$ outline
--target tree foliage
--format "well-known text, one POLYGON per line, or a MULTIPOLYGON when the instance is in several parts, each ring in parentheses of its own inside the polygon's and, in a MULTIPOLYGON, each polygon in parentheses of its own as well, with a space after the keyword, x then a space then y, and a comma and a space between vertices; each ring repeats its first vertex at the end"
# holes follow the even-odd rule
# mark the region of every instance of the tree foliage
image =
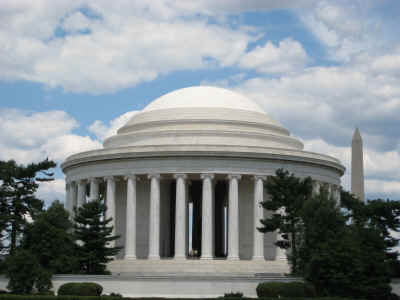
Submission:
POLYGON ((290 255, 288 258, 291 263, 292 273, 298 273, 298 255, 297 250, 298 246, 301 242, 301 230, 302 222, 300 212, 304 203, 312 194, 312 181, 310 177, 303 179, 298 178, 283 169, 278 169, 275 176, 269 176, 265 184, 265 186, 271 199, 266 199, 262 204, 263 208, 273 212, 272 216, 261 220, 263 226, 257 229, 263 233, 268 232, 280 231, 282 239, 277 241, 276 244, 278 247, 286 249, 290 248, 290 255))
POLYGON ((262 220, 263 227, 258 230, 265 232, 278 230, 284 233, 284 238, 282 242, 278 241, 277 245, 284 248, 291 247, 291 254, 288 258, 294 272, 314 284, 320 294, 332 296, 348 296, 373 300, 382 299, 389 299, 391 290, 390 283, 390 265, 397 261, 397 253, 392 249, 399 241, 390 234, 399 231, 400 204, 396 201, 373 200, 366 203, 361 202, 349 193, 342 191, 340 205, 331 196, 323 186, 318 194, 312 195, 310 188, 310 179, 296 179, 294 175, 282 170, 278 170, 275 176, 270 178, 266 184, 267 192, 272 196, 262 204, 264 208, 274 211, 271 217, 262 220), (280 213, 285 210, 285 214, 280 213))
POLYGON ((27 250, 17 249, 13 255, 9 255, 6 260, 6 275, 9 279, 7 288, 13 293, 18 294, 27 294, 31 293, 34 287, 35 287, 38 292, 48 291, 52 286, 51 279, 51 273, 40 266, 36 256, 27 250))
POLYGON ((119 236, 113 236, 113 227, 109 224, 112 220, 111 218, 107 219, 105 217, 106 206, 100 201, 92 201, 78 208, 75 213, 75 222, 74 229, 75 237, 79 246, 79 253, 81 268, 81 272, 88 274, 107 274, 106 267, 106 263, 112 260, 115 255, 121 250, 121 247, 117 247, 113 246, 113 242, 119 238, 119 236))
POLYGON ((400 230, 400 202, 380 199, 370 200, 365 203, 360 201, 353 195, 345 191, 341 191, 341 204, 349 221, 354 225, 374 229, 384 241, 385 250, 387 263, 389 266, 392 277, 400 277, 400 263, 398 259, 398 253, 395 248, 398 244, 399 240, 394 233, 399 232, 400 230))
POLYGON ((304 241, 299 250, 300 269, 305 279, 313 283, 318 288, 319 294, 371 299, 387 299, 391 291, 388 265, 385 259, 385 243, 378 230, 362 225, 364 224, 350 222, 326 191, 322 190, 320 194, 309 199, 305 202, 301 213, 304 227, 303 236, 304 241))
POLYGON ((9 239, 9 251, 12 255, 16 249, 18 238, 23 231, 27 223, 27 216, 34 218, 38 212, 42 211, 43 203, 44 202, 34 196, 40 182, 49 181, 53 180, 53 173, 47 171, 57 165, 54 162, 47 159, 38 163, 32 163, 26 166, 18 165, 14 160, 4 161, 0 161, 0 180, 1 184, 0 189, 0 224, 2 233, 6 233, 3 238, 9 239))
POLYGON ((48 209, 38 214, 33 223, 27 225, 21 244, 21 248, 34 253, 41 267, 55 274, 64 274, 78 272, 79 268, 76 252, 76 245, 72 231, 73 226, 69 218, 69 214, 64 208, 62 203, 55 200, 48 209))

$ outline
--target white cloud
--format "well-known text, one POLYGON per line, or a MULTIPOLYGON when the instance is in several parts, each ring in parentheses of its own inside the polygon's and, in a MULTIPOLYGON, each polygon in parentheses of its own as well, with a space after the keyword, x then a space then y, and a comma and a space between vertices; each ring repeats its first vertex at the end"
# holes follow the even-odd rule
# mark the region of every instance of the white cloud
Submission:
POLYGON ((258 38, 257 30, 248 26, 233 26, 223 17, 228 14, 241 12, 288 8, 307 7, 316 1, 265 1, 261 0, 241 1, 209 1, 156 0, 151 2, 139 1, 118 1, 118 5, 109 1, 99 0, 60 0, 55 2, 47 0, 27 1, 4 0, 0 8, 0 15, 3 21, 0 26, 0 80, 26 80, 41 83, 50 87, 62 87, 65 91, 97 93, 110 92, 151 81, 161 75, 180 70, 196 70, 218 66, 235 66, 239 64, 246 68, 255 68, 259 71, 277 73, 300 67, 304 64, 306 55, 301 45, 289 39, 281 42, 279 48, 269 43, 246 54, 247 46, 258 38))
POLYGON ((60 162, 64 160, 68 155, 81 151, 96 149, 102 147, 99 142, 90 138, 72 134, 72 130, 78 126, 77 121, 63 111, 33 112, 35 113, 12 109, 0 110, 0 159, 4 160, 13 159, 20 163, 27 164, 25 163, 36 162, 47 158, 60 162))
POLYGON ((103 122, 99 120, 97 120, 89 126, 88 130, 94 134, 95 134, 97 138, 101 141, 103 141, 107 138, 117 133, 117 130, 127 123, 133 116, 139 112, 140 111, 130 111, 110 121, 108 125, 103 122))
POLYGON ((285 73, 294 71, 303 68, 307 60, 307 54, 300 43, 289 38, 279 42, 279 46, 275 46, 272 42, 268 42, 263 46, 259 46, 244 55, 241 59, 239 63, 241 67, 254 69, 262 73, 285 73))
POLYGON ((400 121, 398 117, 400 110, 399 80, 383 73, 377 74, 371 71, 371 63, 364 60, 364 64, 360 64, 330 67, 318 67, 306 68, 301 72, 290 74, 284 74, 278 78, 255 77, 241 83, 233 87, 256 101, 265 108, 265 112, 292 130, 294 134, 307 139, 314 139, 318 137, 323 137, 330 143, 338 145, 344 145, 344 141, 349 140, 356 125, 365 133, 369 147, 386 151, 397 147, 398 140, 393 138, 396 133, 395 128, 400 126, 400 121))
POLYGON ((89 18, 79 11, 76 12, 68 16, 63 20, 62 27, 66 32, 71 33, 78 33, 90 29, 92 22, 89 18))
POLYGON ((245 28, 232 29, 226 24, 211 24, 190 12, 188 18, 166 18, 168 5, 162 1, 147 5, 122 0, 118 6, 106 1, 60 1, 55 4, 43 0, 29 3, 22 1, 20 6, 6 5, 0 9, 0 15, 7 19, 0 27, 0 78, 9 80, 22 79, 42 83, 51 87, 62 87, 67 91, 98 93, 108 92, 132 86, 142 82, 150 81, 161 75, 172 71, 200 69, 211 66, 229 66, 235 64, 245 52, 249 42, 256 38, 245 28), (97 17, 88 17, 77 9, 87 6, 97 17), (59 30, 64 30, 66 35, 60 34, 59 30))
POLYGON ((65 134, 53 139, 48 141, 40 147, 40 151, 42 155, 48 157, 53 160, 60 162, 64 160, 69 156, 77 153, 101 148, 101 144, 99 141, 91 139, 89 136, 81 136, 73 134, 65 134))
POLYGON ((77 121, 63 111, 33 112, 22 112, 19 110, 7 109, 5 110, 0 110, 0 133, 2 140, 7 140, 8 143, 12 143, 21 147, 34 147, 39 145, 51 138, 56 137, 77 127, 77 121))
POLYGON ((209 0, 187 1, 185 0, 179 0, 175 1, 167 1, 177 8, 187 12, 201 12, 207 14, 227 14, 238 13, 248 11, 258 11, 278 9, 284 9, 301 8, 305 9, 310 7, 317 1, 313 0, 298 0, 294 1, 290 0, 270 1, 262 0, 247 0, 245 1, 239 0, 221 1, 209 0))
POLYGON ((400 73, 400 48, 395 50, 392 54, 389 54, 378 57, 373 61, 372 65, 372 69, 376 72, 383 73, 381 72, 387 73, 391 75, 399 75, 400 73))
POLYGON ((368 1, 355 1, 350 4, 346 1, 318 1, 313 9, 302 11, 301 18, 310 31, 326 46, 331 58, 336 60, 348 62, 356 56, 365 51, 369 50, 371 46, 369 42, 370 37, 376 34, 376 27, 379 25, 367 21, 368 8, 370 7, 368 1))
POLYGON ((400 200, 400 181, 378 180, 369 180, 367 179, 365 183, 366 191, 368 193, 370 193, 374 195, 385 195, 384 198, 388 198, 392 200, 400 200))
POLYGON ((48 182, 41 182, 39 186, 38 190, 36 194, 37 197, 42 200, 48 205, 50 203, 55 200, 59 200, 61 202, 65 202, 65 180, 63 179, 55 179, 55 180, 48 182))

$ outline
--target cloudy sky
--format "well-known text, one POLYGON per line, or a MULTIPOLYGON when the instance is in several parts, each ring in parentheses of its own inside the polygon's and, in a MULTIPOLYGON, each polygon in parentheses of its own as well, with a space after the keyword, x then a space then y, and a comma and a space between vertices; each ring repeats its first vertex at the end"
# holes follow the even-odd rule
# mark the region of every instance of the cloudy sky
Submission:
MULTIPOLYGON (((60 164, 69 154, 101 147, 103 139, 113 133, 137 111, 159 96, 176 89, 196 85, 216 85, 239 91, 259 103, 272 118, 278 120, 296 136, 302 139, 307 150, 333 155, 349 168, 351 136, 356 126, 360 128, 364 141, 367 198, 400 198, 400 38, 397 19, 400 14, 400 0, 333 0, 325 1, 303 0, 195 0, 114 0, 0 0, 0 159, 13 159, 22 164, 48 157, 60 164)), ((47 202, 57 199, 64 200, 64 179, 61 171, 56 169, 56 181, 41 186, 40 194, 47 202)), ((349 189, 349 170, 341 182, 349 189)))

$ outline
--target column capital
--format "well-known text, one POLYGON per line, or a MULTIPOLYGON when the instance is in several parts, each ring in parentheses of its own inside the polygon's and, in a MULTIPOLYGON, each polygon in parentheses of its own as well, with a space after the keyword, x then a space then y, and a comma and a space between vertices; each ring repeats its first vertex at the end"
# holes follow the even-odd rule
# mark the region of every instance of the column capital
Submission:
POLYGON ((155 179, 160 179, 161 177, 161 175, 157 173, 151 173, 153 174, 148 174, 148 179, 157 178, 155 179))
POLYGON ((116 180, 115 176, 106 176, 102 178, 106 181, 112 180, 110 181, 116 181, 116 180))
POLYGON ((267 177, 266 175, 254 175, 253 178, 255 180, 260 180, 260 178, 263 182, 264 181, 268 178, 267 177))
POLYGON ((101 178, 95 177, 92 177, 88 178, 88 181, 92 183, 100 183, 101 182, 101 178))
POLYGON ((203 173, 200 175, 201 179, 205 179, 209 178, 211 181, 214 177, 214 174, 212 173, 203 173))
POLYGON ((80 179, 76 181, 78 182, 76 183, 81 184, 86 184, 87 183, 87 179, 80 179))
POLYGON ((172 176, 176 179, 180 178, 185 179, 189 178, 188 177, 187 174, 181 173, 177 173, 172 176))
POLYGON ((227 177, 227 179, 231 180, 234 179, 240 180, 242 176, 243 175, 237 174, 228 174, 227 177))
POLYGON ((132 173, 133 174, 127 174, 123 177, 125 181, 126 180, 129 180, 130 179, 134 181, 139 179, 138 178, 137 175, 132 173))

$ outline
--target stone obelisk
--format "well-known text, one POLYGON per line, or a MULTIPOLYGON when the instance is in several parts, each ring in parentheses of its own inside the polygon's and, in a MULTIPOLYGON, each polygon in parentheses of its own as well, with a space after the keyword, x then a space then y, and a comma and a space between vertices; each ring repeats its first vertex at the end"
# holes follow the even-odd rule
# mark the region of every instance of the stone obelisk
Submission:
POLYGON ((365 201, 364 186, 364 180, 363 157, 363 145, 361 136, 358 128, 356 128, 352 139, 352 149, 351 172, 351 192, 361 201, 365 201))

